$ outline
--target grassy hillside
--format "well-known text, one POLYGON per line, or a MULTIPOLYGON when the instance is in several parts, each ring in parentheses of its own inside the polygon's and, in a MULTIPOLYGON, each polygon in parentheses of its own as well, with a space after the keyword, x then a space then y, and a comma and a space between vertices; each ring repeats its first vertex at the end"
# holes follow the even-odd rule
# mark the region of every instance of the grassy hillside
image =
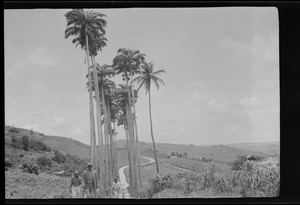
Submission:
MULTIPOLYGON (((189 158, 203 158, 211 159, 216 162, 231 162, 235 160, 238 155, 255 154, 259 154, 265 156, 271 155, 279 153, 279 143, 247 143, 241 144, 219 145, 200 146, 188 145, 173 144, 167 143, 156 143, 157 155, 158 159, 163 159, 170 155, 173 152, 178 152, 182 153, 186 152, 189 158)), ((56 136, 50 136, 34 131, 32 135, 30 130, 19 128, 20 133, 8 133, 8 128, 9 127, 5 126, 5 130, 6 136, 11 135, 22 136, 26 135, 28 136, 37 138, 43 142, 50 147, 59 151, 64 154, 68 153, 74 155, 76 155, 82 158, 90 158, 90 146, 75 140, 68 138, 56 136)), ((140 154, 154 158, 152 143, 139 142, 140 154)), ((118 148, 126 148, 126 140, 118 140, 116 144, 118 148)))
POLYGON ((280 153, 280 143, 278 142, 265 142, 261 143, 249 143, 233 144, 229 144, 227 145, 233 147, 243 150, 251 151, 259 153, 263 153, 271 155, 279 155, 280 153))
POLYGON ((21 128, 17 128, 19 131, 19 133, 14 133, 8 132, 8 126, 5 126, 5 138, 8 139, 12 136, 22 137, 23 136, 27 136, 30 138, 36 139, 41 141, 47 145, 52 149, 55 149, 60 151, 61 153, 66 154, 68 153, 72 155, 76 155, 82 158, 90 158, 90 146, 78 141, 69 138, 56 136, 50 136, 39 132, 33 131, 32 135, 30 130, 29 130, 21 128))
POLYGON ((61 198, 70 198, 69 189, 70 182, 71 178, 64 178, 56 176, 43 173, 39 175, 34 175, 26 173, 21 172, 17 170, 11 171, 5 171, 5 199, 38 199, 61 198))

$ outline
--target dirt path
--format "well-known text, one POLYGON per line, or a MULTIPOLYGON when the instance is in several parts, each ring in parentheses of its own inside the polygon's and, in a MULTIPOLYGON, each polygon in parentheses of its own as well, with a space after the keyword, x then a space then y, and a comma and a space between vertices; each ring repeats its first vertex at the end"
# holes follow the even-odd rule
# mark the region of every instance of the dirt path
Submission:
MULTIPOLYGON (((125 190, 129 185, 127 181, 126 178, 124 171, 125 169, 129 167, 128 165, 126 166, 124 166, 119 169, 119 171, 120 183, 124 185, 125 186, 125 190)), ((142 156, 139 157, 142 157, 149 160, 150 161, 142 164, 140 165, 143 166, 144 166, 152 163, 156 161, 155 160, 151 158, 142 156)), ((127 193, 126 193, 124 198, 130 198, 129 194, 127 193)), ((121 194, 120 196, 119 194, 119 198, 122 198, 121 194)))

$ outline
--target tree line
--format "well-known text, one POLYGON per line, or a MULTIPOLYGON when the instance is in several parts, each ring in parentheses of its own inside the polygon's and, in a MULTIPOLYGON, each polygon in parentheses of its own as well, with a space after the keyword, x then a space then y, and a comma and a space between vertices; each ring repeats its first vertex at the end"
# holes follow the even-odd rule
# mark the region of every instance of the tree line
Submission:
POLYGON ((129 182, 131 190, 136 197, 141 190, 141 179, 139 155, 139 144, 136 112, 135 107, 138 97, 138 91, 144 86, 149 99, 149 105, 150 127, 154 153, 156 164, 156 172, 159 173, 159 169, 156 154, 155 144, 151 112, 151 87, 154 83, 158 90, 161 83, 165 86, 164 81, 157 76, 166 71, 162 70, 154 71, 154 63, 146 61, 144 53, 134 49, 120 48, 110 64, 97 64, 95 58, 102 49, 107 45, 107 41, 105 28, 107 24, 106 15, 95 11, 79 9, 73 9, 65 14, 67 25, 65 32, 65 39, 74 36, 72 41, 76 46, 80 45, 85 52, 87 67, 87 86, 89 94, 90 122, 90 140, 91 150, 90 154, 92 163, 95 165, 100 181, 100 193, 101 197, 105 197, 105 190, 111 185, 113 178, 118 175, 117 164, 117 155, 115 142, 117 138, 116 126, 122 126, 125 132, 129 165, 129 182), (116 75, 122 75, 123 84, 116 85, 112 78, 116 75), (134 89, 135 83, 139 88, 134 89), (97 107, 94 108, 94 100, 97 107), (97 133, 98 145, 96 138, 97 133), (94 113, 96 108, 96 114, 94 113))

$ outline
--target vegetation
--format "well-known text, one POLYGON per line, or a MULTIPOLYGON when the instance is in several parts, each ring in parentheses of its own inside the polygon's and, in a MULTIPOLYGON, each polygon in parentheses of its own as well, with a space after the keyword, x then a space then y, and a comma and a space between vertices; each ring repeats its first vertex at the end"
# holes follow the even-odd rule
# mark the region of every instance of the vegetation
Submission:
MULTIPOLYGON (((149 180, 149 186, 147 190, 147 196, 151 198, 152 197, 167 189, 171 192, 175 190, 179 191, 183 194, 180 196, 191 197, 198 197, 203 192, 210 190, 212 194, 211 198, 220 196, 225 197, 233 196, 240 197, 275 197, 279 195, 280 182, 279 167, 274 168, 274 167, 262 169, 255 166, 255 163, 249 161, 244 164, 241 170, 237 171, 215 173, 212 169, 204 173, 184 172, 171 172, 158 175, 149 180)), ((176 198, 175 194, 170 198, 176 198)), ((209 197, 208 195, 204 197, 209 197)))
POLYGON ((30 139, 29 146, 29 148, 35 151, 43 151, 50 152, 52 151, 50 147, 45 144, 41 141, 40 140, 30 139))
MULTIPOLYGON (((105 190, 106 186, 110 186, 112 179, 118 174, 117 165, 116 149, 113 138, 115 131, 115 125, 119 126, 123 125, 126 133, 130 178, 130 184, 133 184, 133 190, 135 194, 140 187, 141 178, 139 157, 138 134, 135 107, 137 96, 137 91, 133 89, 133 77, 136 73, 141 75, 136 79, 143 79, 137 82, 146 86, 147 93, 149 93, 149 108, 151 127, 151 134, 156 162, 155 144, 152 129, 151 109, 150 100, 150 81, 153 81, 158 88, 160 83, 165 83, 155 75, 165 71, 153 72, 153 63, 148 64, 145 60, 145 55, 138 50, 122 48, 117 51, 117 55, 113 60, 113 64, 110 66, 105 64, 101 66, 95 62, 95 57, 102 48, 106 46, 105 29, 107 23, 105 19, 106 15, 94 11, 79 9, 73 9, 66 13, 67 27, 65 31, 65 38, 75 36, 72 42, 86 51, 87 72, 90 109, 90 128, 91 160, 96 166, 101 186, 101 190, 105 190), (118 89, 114 82, 108 79, 116 74, 121 74, 125 84, 118 89), (98 156, 96 156, 96 144, 94 111, 93 102, 93 92, 96 104, 96 108, 98 141, 98 156), (90 57, 92 62, 92 66, 90 66, 90 57), (146 73, 150 73, 150 77, 146 73), (138 163, 138 167, 134 166, 138 163)), ((60 161, 59 157, 54 160, 60 161)), ((159 172, 157 164, 157 174, 159 172)))
POLYGON ((46 166, 50 167, 52 163, 52 160, 49 158, 45 156, 41 157, 40 156, 37 160, 37 164, 41 166, 46 166))
POLYGON ((61 164, 67 161, 67 158, 61 153, 57 150, 54 150, 54 154, 55 154, 54 158, 52 160, 57 162, 57 163, 61 164))
POLYGON ((5 171, 5 199, 39 199, 62 198, 70 198, 69 190, 70 178, 63 178, 56 176, 43 173, 38 175, 33 175, 28 173, 20 172, 16 170, 14 171, 5 171))
POLYGON ((217 172, 226 172, 230 171, 230 166, 224 163, 215 162, 203 161, 197 161, 192 159, 184 158, 171 158, 164 160, 164 162, 175 166, 176 166, 196 172, 205 172, 206 170, 214 168, 214 171, 217 172))
POLYGON ((139 85, 138 90, 143 86, 145 87, 146 93, 147 94, 148 92, 149 100, 149 108, 150 124, 151 136, 153 144, 153 148, 155 159, 156 165, 156 169, 157 173, 159 173, 159 169, 158 164, 156 153, 155 142, 153 134, 152 116, 151 111, 151 83, 154 83, 158 90, 159 88, 159 84, 161 84, 165 85, 165 83, 159 78, 156 76, 158 75, 166 72, 163 70, 159 70, 154 72, 154 63, 152 62, 149 63, 143 62, 142 66, 142 70, 137 70, 136 73, 140 75, 133 80, 133 82, 137 82, 139 85))
POLYGON ((15 127, 10 127, 8 131, 8 132, 13 133, 19 133, 19 129, 18 129, 15 127))
POLYGON ((23 149, 26 151, 30 150, 29 149, 29 141, 27 136, 23 136, 22 139, 23 149))
POLYGON ((261 156, 249 155, 251 156, 245 155, 241 155, 243 156, 238 155, 237 159, 232 163, 232 170, 241 170, 243 166, 247 161, 247 160, 254 161, 258 161, 262 160, 262 157, 261 156))

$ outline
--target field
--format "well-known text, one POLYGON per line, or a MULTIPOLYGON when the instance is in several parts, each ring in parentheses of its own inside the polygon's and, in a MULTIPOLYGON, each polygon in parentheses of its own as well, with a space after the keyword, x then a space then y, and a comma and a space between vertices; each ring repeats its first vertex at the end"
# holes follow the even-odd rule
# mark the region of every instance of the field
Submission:
POLYGON ((183 168, 188 169, 192 171, 199 172, 204 172, 213 168, 214 168, 214 171, 219 172, 226 172, 230 171, 230 166, 225 163, 213 162, 203 162, 195 160, 182 158, 168 158, 170 159, 165 159, 164 162, 169 164, 183 168))
MULTIPOLYGON (((148 186, 148 180, 152 179, 151 178, 156 176, 156 167, 155 163, 152 163, 141 167, 141 175, 142 185, 142 189, 146 189, 148 186)), ((159 172, 162 173, 167 173, 177 171, 173 168, 171 167, 162 163, 163 162, 159 162, 158 164, 159 168, 159 172)), ((124 170, 127 181, 129 181, 128 177, 129 175, 129 170, 128 168, 124 170)))
POLYGON ((70 198, 69 189, 70 182, 70 178, 64 178, 44 173, 38 175, 34 175, 26 173, 17 170, 5 171, 5 199, 39 199, 62 198, 70 198))
POLYGON ((197 198, 240 197, 275 197, 279 196, 280 184, 279 166, 275 159, 268 159, 268 160, 256 163, 248 161, 243 166, 241 170, 235 171, 233 170, 226 173, 223 172, 215 173, 211 171, 207 173, 183 172, 178 172, 162 173, 158 176, 152 177, 149 181, 149 186, 146 192, 148 197, 153 198, 197 198))
MULTIPOLYGON (((234 162, 230 159, 236 159, 238 154, 242 153, 237 149, 233 149, 227 146, 218 146, 204 147, 188 145, 180 145, 158 144, 157 155, 159 167, 159 175, 156 174, 156 167, 155 163, 147 165, 141 167, 142 188, 147 197, 154 198, 185 198, 194 197, 198 198, 233 197, 271 197, 278 196, 279 192, 279 157, 267 157, 263 160, 252 164, 244 164, 243 170, 235 171, 231 170, 231 167, 228 162, 234 162), (177 152, 187 151, 188 157, 168 158, 170 152, 177 152), (204 157, 209 161, 199 160, 204 157), (224 154, 224 161, 220 156, 224 154), (191 159, 196 155, 198 159, 191 159), (191 171, 184 171, 181 169, 187 169, 191 171), (267 170, 263 167, 269 167, 267 170)), ((5 162, 12 163, 8 168, 5 164, 5 199, 30 198, 46 199, 51 198, 70 198, 69 191, 70 178, 65 176, 61 177, 54 175, 54 172, 65 170, 72 170, 76 169, 85 170, 87 161, 84 158, 89 155, 89 149, 87 145, 68 138, 41 135, 37 133, 30 134, 30 131, 20 129, 20 133, 5 133, 5 162), (26 151, 22 148, 18 148, 12 145, 12 135, 21 139, 24 135, 37 139, 55 149, 61 150, 62 146, 65 153, 69 151, 73 154, 77 154, 81 159, 69 155, 66 162, 59 162, 53 161, 54 155, 47 151, 30 149, 26 151), (39 175, 25 173, 18 169, 19 165, 26 163, 38 163, 38 159, 44 157, 51 159, 52 165, 40 165, 39 175)), ((121 149, 117 151, 118 168, 128 165, 128 155, 126 149, 121 149)), ((140 155, 154 159, 154 154, 150 143, 142 143, 140 147, 140 155)), ((149 161, 141 156, 140 160, 141 164, 149 161)), ((124 170, 128 181, 128 176, 129 168, 124 170)))

